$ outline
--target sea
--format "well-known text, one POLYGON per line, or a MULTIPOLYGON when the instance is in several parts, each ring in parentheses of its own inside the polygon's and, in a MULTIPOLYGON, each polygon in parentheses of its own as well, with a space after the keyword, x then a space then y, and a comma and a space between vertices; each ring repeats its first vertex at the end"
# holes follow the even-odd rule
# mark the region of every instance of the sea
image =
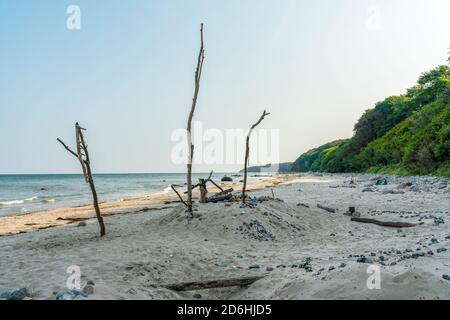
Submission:
MULTIPOLYGON (((38 175, 0 175, 0 216, 6 216, 46 210, 92 204, 92 198, 89 187, 81 174, 40 174, 38 175)), ((169 186, 173 184, 184 186, 186 181, 186 173, 145 173, 141 174, 94 174, 94 181, 100 202, 127 199, 162 193, 173 192, 169 186)), ((235 183, 242 179, 242 175, 231 173, 214 173, 212 178, 216 182, 220 182, 222 177, 230 175, 235 183)), ((262 173, 256 174, 250 173, 248 182, 263 179, 266 174, 262 173)), ((199 178, 206 178, 209 173, 193 173, 192 178, 193 183, 197 182, 199 178)))

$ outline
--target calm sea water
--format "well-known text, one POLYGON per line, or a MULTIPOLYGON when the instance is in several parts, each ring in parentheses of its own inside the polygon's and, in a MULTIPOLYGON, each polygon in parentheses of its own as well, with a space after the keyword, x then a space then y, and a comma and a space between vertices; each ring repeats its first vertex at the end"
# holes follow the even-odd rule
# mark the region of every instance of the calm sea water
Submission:
MULTIPOLYGON (((90 190, 82 175, 74 174, 66 174, 62 175, 0 175, 0 216, 10 215, 73 206, 88 204, 92 203, 90 190)), ((174 184, 184 185, 187 175, 175 173, 169 174, 152 173, 148 174, 97 174, 93 176, 100 201, 116 200, 137 197, 163 192, 172 192, 169 185, 174 184)), ((195 173, 193 177, 193 182, 202 177, 207 177, 207 173, 195 173)), ((220 173, 214 173, 213 178, 217 183, 226 174, 220 173)), ((261 177, 250 177, 249 180, 261 179, 261 177)), ((239 181, 241 177, 233 177, 233 181, 239 181)))

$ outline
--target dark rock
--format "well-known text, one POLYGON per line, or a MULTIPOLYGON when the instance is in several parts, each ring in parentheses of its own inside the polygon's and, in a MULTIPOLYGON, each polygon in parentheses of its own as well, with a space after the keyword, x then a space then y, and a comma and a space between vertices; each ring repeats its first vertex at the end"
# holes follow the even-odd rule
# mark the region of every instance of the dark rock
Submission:
POLYGON ((82 221, 78 223, 77 227, 85 227, 87 225, 86 222, 82 221))
POLYGON ((248 266, 248 269, 258 269, 261 267, 257 264, 250 264, 252 265, 248 266))
POLYGON ((376 185, 387 185, 388 183, 387 184, 387 179, 383 178, 380 178, 382 179, 379 179, 376 181, 376 185))
POLYGON ((202 297, 202 295, 198 293, 194 293, 193 296, 193 298, 197 299, 201 299, 202 297))
POLYGON ((234 180, 232 178, 228 176, 223 176, 225 177, 222 177, 221 181, 224 182, 231 182, 234 180))
POLYGON ((346 263, 342 262, 339 266, 339 268, 342 268, 346 267, 346 263))
POLYGON ((22 300, 26 297, 31 297, 32 295, 31 289, 27 288, 21 288, 17 290, 8 290, 0 292, 0 299, 13 300, 22 300))
POLYGON ((26 297, 26 293, 19 289, 12 292, 6 299, 7 300, 22 300, 26 297))
POLYGON ((267 266, 266 271, 272 271, 275 269, 272 267, 268 267, 267 266))
POLYGON ((444 252, 447 251, 447 248, 439 248, 435 251, 438 253, 444 252))
POLYGON ((94 286, 92 285, 87 285, 83 288, 83 292, 88 295, 90 295, 94 293, 94 286))
POLYGON ((397 187, 401 188, 405 188, 410 187, 414 184, 411 182, 406 182, 401 184, 397 187))
POLYGON ((358 261, 356 262, 361 263, 369 263, 369 264, 373 263, 373 260, 370 258, 363 256, 362 256, 356 260, 358 261))
POLYGON ((446 274, 443 274, 442 277, 444 279, 450 281, 450 275, 446 274))

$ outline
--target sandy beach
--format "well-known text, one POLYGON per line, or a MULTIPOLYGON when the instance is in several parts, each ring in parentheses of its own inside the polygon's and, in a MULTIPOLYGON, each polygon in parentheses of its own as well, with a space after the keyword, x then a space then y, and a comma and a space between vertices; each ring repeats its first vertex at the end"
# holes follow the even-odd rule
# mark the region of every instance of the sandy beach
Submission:
POLYGON ((184 208, 172 193, 124 201, 102 203, 108 235, 103 238, 98 237, 98 226, 91 207, 69 208, 0 218, 0 291, 25 287, 32 293, 28 299, 55 299, 58 292, 66 291, 67 268, 73 265, 80 266, 82 286, 88 281, 95 282, 95 292, 86 299, 376 299, 450 299, 450 282, 445 276, 450 274, 450 185, 448 179, 429 177, 407 177, 363 175, 290 174, 273 176, 250 185, 250 195, 254 200, 248 208, 237 202, 195 204, 194 219, 188 219, 184 208), (163 287, 168 284, 192 281, 239 277, 263 276, 250 286, 178 292, 163 287), (408 222, 416 225, 408 228, 394 228, 351 221, 346 212, 353 205, 358 216, 385 221, 408 222), (369 266, 378 266, 380 271, 380 290, 367 287, 369 266), (334 214, 317 206, 335 209, 334 214), (376 185, 384 179, 387 185, 376 185), (79 226, 80 221, 86 222, 86 226, 79 226))

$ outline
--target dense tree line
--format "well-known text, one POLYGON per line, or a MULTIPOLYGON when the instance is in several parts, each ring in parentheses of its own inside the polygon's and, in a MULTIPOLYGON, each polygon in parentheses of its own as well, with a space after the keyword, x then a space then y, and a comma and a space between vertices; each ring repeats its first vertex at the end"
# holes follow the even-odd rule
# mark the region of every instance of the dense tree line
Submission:
POLYGON ((366 111, 354 126, 354 136, 350 139, 331 142, 303 154, 294 162, 294 171, 358 172, 376 172, 406 174, 434 174, 450 176, 450 67, 443 65, 422 74, 419 78, 416 85, 408 90, 404 95, 389 97, 375 105, 375 107, 366 111))

